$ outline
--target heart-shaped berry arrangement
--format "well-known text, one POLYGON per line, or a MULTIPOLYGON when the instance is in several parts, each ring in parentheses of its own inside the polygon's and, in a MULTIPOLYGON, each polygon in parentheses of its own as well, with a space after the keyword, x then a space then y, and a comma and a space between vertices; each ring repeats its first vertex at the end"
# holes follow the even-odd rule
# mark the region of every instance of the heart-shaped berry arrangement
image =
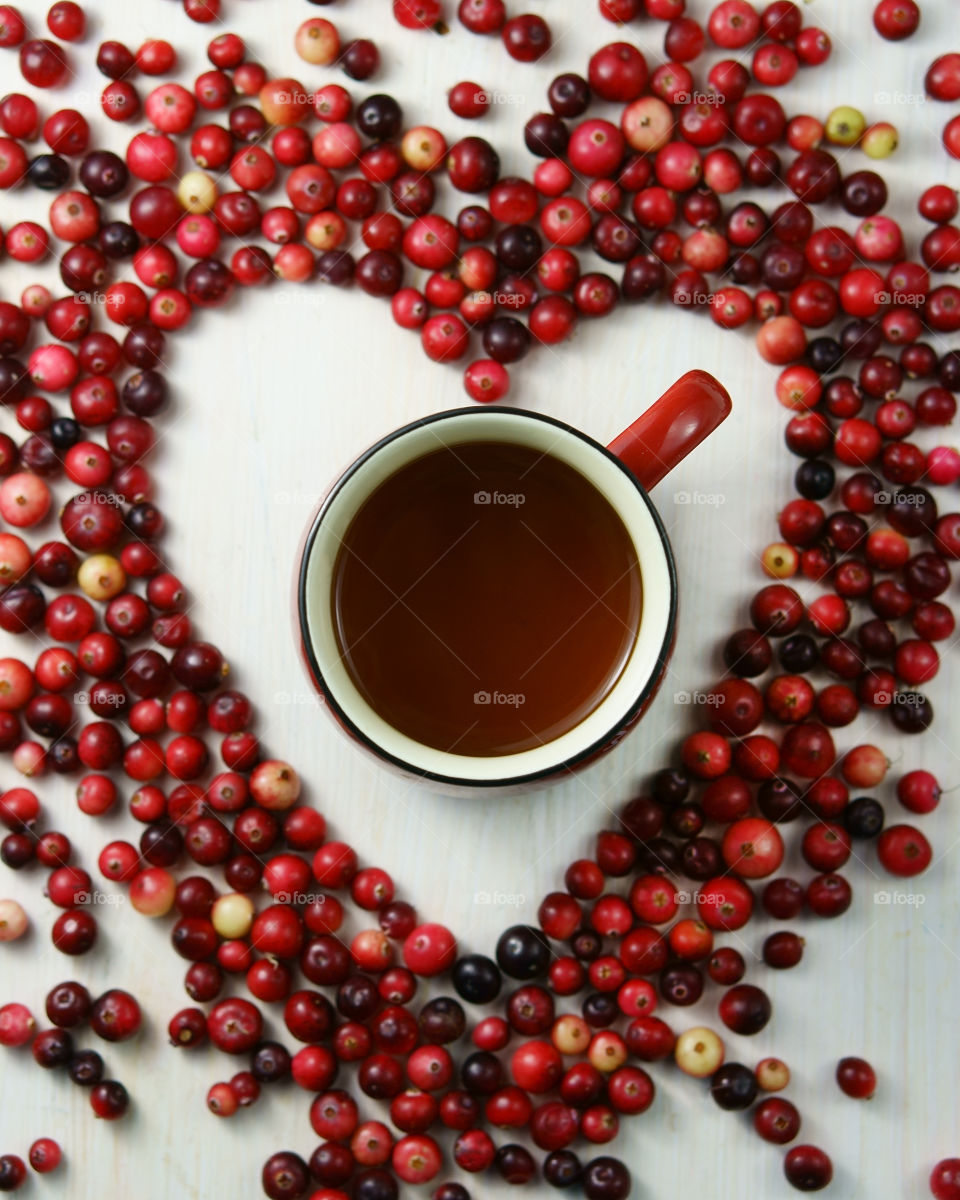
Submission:
MULTIPOLYGON (((952 422, 960 363, 941 338, 960 327, 960 291, 929 274, 960 265, 956 194, 941 185, 923 192, 920 214, 935 224, 910 262, 877 174, 838 167, 856 143, 877 157, 891 150, 891 127, 862 128, 856 109, 791 119, 753 84, 777 88, 829 56, 830 41, 785 0, 756 11, 742 0, 686 15, 682 0, 602 0, 561 32, 601 47, 607 20, 627 23, 580 77, 565 74, 550 85, 550 111, 526 123, 525 143, 541 160, 531 181, 498 179, 498 154, 481 138, 448 143, 429 125, 404 132, 401 109, 385 95, 352 106, 341 85, 267 76, 234 34, 217 32, 195 87, 135 79, 177 70, 167 43, 100 45, 104 113, 132 132, 124 163, 92 148, 85 120, 62 110, 42 126, 52 154, 25 151, 39 117, 25 96, 0 101, 0 185, 28 182, 54 194, 48 225, 15 222, 5 237, 10 257, 29 264, 54 251, 69 295, 58 300, 40 283, 0 307, 0 391, 29 440, 0 439, 0 515, 14 531, 38 527, 54 509, 48 480, 62 483, 61 541, 28 547, 16 532, 0 534, 0 626, 41 651, 33 668, 12 657, 0 660, 0 744, 25 776, 82 774, 76 802, 91 817, 113 809, 121 770, 138 785, 129 812, 145 826, 138 846, 115 839, 99 855, 99 874, 128 891, 101 892, 46 821, 33 787, 6 788, 0 802, 7 867, 46 866, 57 950, 79 956, 97 944, 94 904, 125 895, 138 915, 177 918, 171 934, 196 1005, 169 1020, 173 1043, 192 1052, 208 1039, 250 1068, 209 1089, 209 1109, 228 1117, 289 1076, 310 1095, 309 1122, 323 1143, 308 1160, 284 1150, 262 1168, 269 1198, 390 1200, 403 1182, 430 1183, 435 1200, 462 1200, 471 1193, 450 1175, 484 1171, 475 1194, 534 1178, 609 1200, 632 1194, 629 1170, 598 1148, 585 1164, 569 1147, 606 1145, 623 1116, 646 1111, 655 1093, 644 1064, 671 1057, 686 1074, 706 1078, 720 1108, 750 1112, 760 1137, 788 1148, 782 1169, 800 1191, 827 1186, 833 1169, 823 1150, 797 1142, 799 1113, 779 1092, 790 1076, 779 1058, 741 1066, 711 1028, 671 1029, 710 983, 723 988, 719 1018, 735 1036, 756 1036, 771 1018, 767 992, 743 981, 751 948, 737 934, 758 908, 774 919, 841 915, 852 901, 840 869, 852 856, 909 879, 930 865, 932 847, 913 825, 890 823, 874 797, 891 764, 872 743, 837 753, 831 731, 868 712, 909 734, 928 727, 933 709, 921 693, 953 633, 947 560, 960 556, 960 515, 939 516, 928 485, 956 483, 960 456, 943 446, 924 454, 908 439, 914 428, 952 422), (479 338, 487 357, 466 367, 463 384, 477 401, 506 396, 509 367, 533 347, 566 341, 577 322, 661 293, 731 329, 757 320, 760 355, 783 369, 775 389, 790 416, 786 444, 803 460, 762 567, 775 579, 750 602, 751 623, 724 644, 725 679, 703 693, 676 693, 676 703, 701 701, 709 727, 683 740, 677 765, 657 771, 538 908, 539 925, 507 929, 491 957, 462 953, 444 925, 424 924, 381 869, 366 866, 302 797, 295 769, 261 754, 247 697, 226 687, 223 655, 194 634, 183 587, 156 550, 163 526, 143 460, 165 399, 165 335, 275 275, 296 284, 318 279, 389 297, 397 324, 418 331, 430 358, 457 362, 479 338), (665 24, 665 62, 651 72, 629 36, 665 24), (433 211, 441 170, 469 202, 455 221, 433 211), (747 67, 725 60, 698 81, 691 71, 706 35, 747 67), (778 875, 788 839, 817 876, 803 885, 778 875), (293 1054, 263 1033, 267 1004, 302 1048, 293 1054), (226 873, 222 891, 203 876, 173 878, 183 858, 226 873), (774 204, 722 201, 741 187, 770 188, 774 204), (807 600, 784 581, 797 574, 826 588, 807 600), (404 260, 431 274, 420 290, 404 286, 404 260), (222 772, 212 766, 203 731, 221 735, 222 772), (588 241, 610 268, 580 272, 588 241), (872 610, 855 635, 846 636, 857 599, 872 610), (852 237, 837 221, 837 202, 862 222, 852 237), (805 675, 821 667, 835 680, 815 690, 805 675), (593 90, 612 119, 585 115, 593 90), (652 1011, 661 1002, 677 1007, 669 1025, 652 1011), (780 829, 805 815, 802 840, 780 829), (179 175, 188 139, 196 170, 179 175), (840 512, 820 507, 839 486, 840 512), (255 911, 261 884, 274 902, 255 911)), ((123 1117, 129 1097, 70 1030, 122 1043, 141 1028, 140 1007, 127 991, 63 983, 45 1001, 52 1028, 39 1033, 27 1009, 0 996, 0 1039, 87 1086, 97 1116, 123 1117)), ((518 63, 540 60, 551 34, 541 17, 506 19, 500 0, 463 0, 454 26, 499 36, 518 63)), ((379 57, 370 40, 341 45, 331 22, 312 18, 295 37, 302 59, 374 83, 379 57)), ((30 39, 19 50, 24 76, 37 88, 61 82, 71 50, 30 39)), ((446 16, 434 0, 395 0, 414 56, 446 16)), ((911 814, 932 812, 940 797, 933 775, 902 772, 897 799, 911 814)), ((881 0, 874 22, 885 38, 909 37, 919 17, 911 0, 881 0)), ((800 962, 803 939, 781 930, 763 942, 762 963, 781 970, 800 962)), ((960 99, 960 56, 945 55, 926 76, 931 97, 960 99)), ((867 1062, 845 1058, 836 1075, 847 1096, 869 1097, 876 1082, 867 1062)), ((449 93, 459 117, 479 117, 496 97, 469 82, 449 93)), ((50 11, 50 31, 66 43, 83 37, 82 11, 61 2, 50 11)), ((935 1167, 929 1189, 941 1200, 960 1197, 960 1163, 935 1167)), ((0 4, 0 46, 23 43, 15 10, 0 4)), ((60 1148, 43 1138, 29 1154, 37 1172, 57 1168, 60 1148)), ((219 21, 219 0, 183 0, 199 24, 219 21)), ((0 1191, 20 1186, 23 1163, 0 1157, 0 1191)), ((14 940, 26 914, 2 901, 0 931, 14 940)), ((960 117, 951 119, 943 141, 957 155, 960 117)), ((302 1146, 305 1120, 284 1138, 302 1146)))

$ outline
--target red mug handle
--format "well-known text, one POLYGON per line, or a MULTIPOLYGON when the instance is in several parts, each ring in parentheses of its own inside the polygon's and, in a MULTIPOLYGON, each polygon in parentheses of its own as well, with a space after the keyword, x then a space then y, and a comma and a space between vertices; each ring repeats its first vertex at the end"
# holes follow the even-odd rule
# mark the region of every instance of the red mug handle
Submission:
POLYGON ((609 444, 608 449, 622 461, 648 492, 726 419, 732 408, 730 396, 718 380, 705 371, 694 370, 685 374, 635 421, 609 444))

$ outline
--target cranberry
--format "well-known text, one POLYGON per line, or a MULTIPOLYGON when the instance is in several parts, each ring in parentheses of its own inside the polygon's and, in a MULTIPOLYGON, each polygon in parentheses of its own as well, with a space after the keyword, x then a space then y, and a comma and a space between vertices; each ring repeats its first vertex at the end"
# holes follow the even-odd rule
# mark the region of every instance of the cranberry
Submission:
POLYGON ((848 883, 842 876, 831 874, 816 876, 808 886, 806 896, 807 904, 816 915, 829 918, 839 916, 849 908, 852 898, 852 891, 848 883))
POLYGON ((73 1056, 73 1039, 69 1032, 59 1029, 54 1029, 36 1034, 31 1047, 34 1060, 45 1069, 54 1069, 69 1064, 73 1056))
POLYGON ((21 73, 26 81, 37 87, 44 88, 56 86, 63 82, 69 69, 68 61, 62 47, 56 43, 45 39, 32 39, 22 44, 19 53, 19 61, 21 73))
POLYGON ((349 78, 357 80, 364 80, 375 74, 380 65, 380 56, 379 51, 375 43, 368 39, 354 39, 344 45, 338 61, 349 78))
POLYGON ((67 982, 54 987, 46 996, 45 1009, 48 1019, 59 1028, 70 1029, 82 1024, 86 1021, 90 1013, 92 1002, 89 992, 83 985, 75 982, 67 982))
POLYGON ((920 813, 933 811, 938 805, 940 797, 940 787, 935 777, 927 771, 913 770, 902 776, 897 785, 897 795, 901 804, 910 811, 920 813))
POLYGON ((920 831, 908 825, 894 825, 884 830, 878 841, 878 856, 883 867, 892 874, 903 877, 911 877, 923 872, 932 860, 932 851, 928 841, 920 831))
POLYGON ((712 1075, 710 1084, 711 1096, 720 1107, 731 1112, 747 1108, 753 1103, 758 1091, 758 1085, 754 1073, 740 1063, 724 1063, 712 1075))
POLYGON ((85 1050, 77 1053, 70 1062, 68 1068, 71 1079, 80 1086, 92 1086, 102 1079, 104 1071, 104 1065, 101 1056, 93 1050, 85 1050))
MULTIPOLYGON (((770 584, 757 593, 751 604, 751 618, 760 633, 779 637, 792 632, 799 624, 804 614, 804 607, 798 593, 793 589, 781 584, 770 584)), ((809 531, 816 527, 818 533, 822 520, 822 512, 816 504, 812 509, 802 509, 803 521, 802 534, 798 523, 791 521, 784 532, 790 532, 793 537, 802 537, 802 545, 809 537, 809 531)), ((802 510, 791 510, 791 515, 802 510)))
POLYGON ((353 1154, 348 1148, 333 1142, 326 1142, 319 1145, 311 1156, 309 1163, 310 1170, 315 1179, 324 1184, 333 1187, 346 1183, 353 1173, 355 1161, 353 1154))
POLYGON ((581 1181, 584 1193, 588 1200, 623 1200, 630 1195, 632 1184, 631 1175, 626 1165, 619 1160, 608 1156, 602 1156, 591 1160, 584 1166, 581 1181))
MULTIPOLYGON (((553 114, 543 113, 536 115, 528 120, 524 128, 524 139, 527 149, 538 157, 550 160, 563 158, 567 150, 569 139, 569 132, 563 120, 553 114)), ((496 217, 491 199, 491 207, 496 217)))
POLYGON ((70 860, 71 849, 70 840, 64 834, 51 831, 44 834, 36 846, 36 860, 46 866, 65 866, 70 860))
POLYGON ((457 992, 463 999, 476 1004, 485 1004, 494 1000, 499 994, 502 983, 502 977, 497 966, 492 960, 481 955, 470 955, 458 959, 452 969, 452 981, 457 992))
POLYGON ((960 1195, 960 1159, 956 1158, 944 1159, 937 1163, 931 1172, 929 1181, 930 1191, 936 1200, 956 1200, 960 1195))
POLYGON ((314 1099, 310 1109, 310 1121, 315 1133, 319 1136, 333 1140, 348 1139, 354 1132, 358 1123, 358 1115, 356 1103, 345 1091, 326 1091, 314 1099))
POLYGON ((679 964, 662 971, 659 981, 660 993, 667 1002, 679 1006, 691 1005, 697 1002, 702 994, 703 978, 699 969, 689 964, 679 964))
POLYGON ((752 6, 745 0, 723 0, 711 10, 707 28, 711 39, 720 47, 726 49, 740 49, 754 41, 760 31, 760 18, 752 6))
POLYGON ((833 1175, 832 1163, 827 1155, 817 1147, 809 1145, 800 1145, 792 1148, 787 1154, 784 1160, 784 1171, 787 1181, 798 1190, 805 1191, 821 1190, 831 1182, 833 1175))
POLYGON ((498 32, 505 23, 506 15, 504 0, 459 0, 458 17, 462 24, 472 32, 482 34, 498 32))
POLYGON ((26 25, 18 9, 11 5, 3 5, 0 9, 0 46, 5 48, 19 45, 24 39, 26 32, 26 25))
POLYGON ((291 1067, 291 1057, 288 1051, 280 1044, 273 1042, 262 1042, 251 1057, 250 1072, 258 1083, 272 1083, 289 1076, 291 1067))
POLYGON ((766 671, 772 659, 772 652, 769 641, 764 635, 753 629, 736 631, 728 640, 724 648, 724 659, 727 669, 739 676, 751 678, 766 671))
POLYGON ((168 1029, 171 1044, 178 1047, 191 1047, 198 1046, 204 1043, 207 1037, 206 1018, 202 1010, 195 1008, 190 1008, 179 1011, 169 1022, 168 1029))
POLYGON ((702 28, 693 18, 678 16, 670 21, 664 36, 664 54, 667 59, 681 63, 689 62, 698 57, 702 50, 705 42, 705 36, 702 28))
POLYGON ((739 984, 729 989, 721 999, 718 1010, 725 1025, 736 1033, 749 1036, 757 1033, 765 1027, 771 1016, 771 1005, 766 993, 756 986, 747 984, 739 984))
POLYGON ((94 1003, 90 1012, 90 1024, 95 1033, 105 1040, 113 1042, 122 1041, 134 1036, 139 1030, 142 1018, 139 1004, 132 995, 119 989, 113 989, 100 996, 94 1003))
POLYGON ((299 1156, 292 1152, 286 1151, 272 1155, 264 1164, 261 1174, 261 1181, 264 1192, 271 1200, 295 1200, 305 1194, 309 1186, 310 1177, 307 1165, 299 1156))
MULTIPOLYGON (((647 82, 648 74, 646 63, 640 51, 630 43, 618 42, 603 47, 592 55, 589 63, 588 74, 590 88, 602 99, 627 104, 641 95, 647 82)), ((573 112, 562 115, 579 115, 573 112)))
POLYGON ((210 1038, 219 1049, 231 1054, 240 1054, 250 1052, 259 1042, 262 1035, 262 1019, 258 1009, 248 1001, 238 998, 233 998, 222 1001, 215 1005, 208 1016, 208 1027, 210 1038))
POLYGON ((45 1137, 35 1140, 30 1147, 28 1157, 29 1162, 34 1171, 41 1174, 49 1173, 57 1169, 61 1163, 62 1153, 60 1146, 56 1141, 50 1138, 45 1137))
POLYGON ((506 1144, 497 1149, 493 1163, 495 1169, 506 1182, 513 1184, 523 1184, 528 1182, 536 1175, 536 1163, 529 1151, 519 1144, 506 1144))
POLYGON ((799 1112, 790 1101, 777 1097, 772 1097, 762 1101, 753 1112, 754 1127, 759 1135, 765 1140, 777 1144, 786 1144, 793 1140, 799 1132, 801 1123, 799 1112))
POLYGON ((804 891, 800 884, 790 878, 778 878, 767 884, 762 895, 763 908, 773 917, 779 920, 792 920, 802 912, 804 900, 804 891))
MULTIPOLYGON (((775 98, 767 95, 756 94, 745 97, 734 106, 732 126, 735 134, 748 145, 758 147, 766 147, 780 138, 786 126, 786 119, 783 109, 775 98)), ((767 159, 762 160, 764 171, 770 171, 772 164, 767 159)))
POLYGON ((300 960, 300 965, 304 974, 311 982, 325 986, 335 985, 343 982, 350 975, 351 961, 348 949, 336 938, 323 934, 309 941, 303 949, 300 960))
POLYGON ((767 965, 776 969, 788 969, 798 964, 802 957, 804 943, 802 938, 793 933, 785 931, 772 934, 764 942, 762 951, 764 961, 767 965))
MULTIPOLYGON (((420 1012, 419 1023, 421 1034, 427 1042, 433 1045, 442 1045, 457 1041, 464 1032, 466 1020, 463 1008, 456 1000, 448 997, 437 997, 427 1003, 420 1012)), ((522 1010, 530 1020, 530 1008, 540 1010, 544 1004, 549 1005, 552 1019, 552 1002, 548 994, 541 989, 533 988, 526 990, 526 995, 513 1003, 517 1013, 522 1010)), ((516 996, 525 989, 520 989, 516 996)))
POLYGON ((531 62, 539 60, 550 50, 552 40, 549 26, 541 17, 531 14, 525 14, 508 20, 502 27, 501 34, 504 45, 511 57, 520 62, 531 62))
POLYGON ((12 1154, 0 1155, 0 1191, 11 1192, 19 1189, 26 1180, 27 1174, 26 1166, 21 1158, 12 1154))
POLYGON ((843 1092, 850 1097, 858 1099, 868 1099, 873 1095, 876 1087, 876 1075, 871 1065, 863 1059, 855 1057, 845 1057, 839 1061, 836 1071, 837 1082, 843 1092))
POLYGON ((363 1060, 358 1077, 361 1090, 367 1095, 377 1099, 391 1099, 403 1090, 404 1082, 403 1066, 397 1060, 384 1053, 375 1053, 363 1060))
POLYGON ((874 27, 881 36, 890 41, 898 41, 911 36, 920 25, 920 9, 914 0, 880 0, 874 9, 873 18, 874 27))
MULTIPOLYGON (((339 1012, 350 1020, 361 1021, 372 1017, 380 1007, 380 993, 375 983, 365 975, 353 975, 342 983, 337 994, 337 1007, 339 1012)), ((375 1031, 378 1048, 385 1050, 404 1048, 410 1049, 415 1041, 413 1021, 396 1006, 392 1006, 377 1015, 375 1031)))
POLYGON ((567 73, 557 76, 551 83, 548 90, 548 98, 551 108, 556 115, 563 118, 574 118, 582 115, 589 106, 591 99, 591 90, 586 80, 574 73, 567 73))

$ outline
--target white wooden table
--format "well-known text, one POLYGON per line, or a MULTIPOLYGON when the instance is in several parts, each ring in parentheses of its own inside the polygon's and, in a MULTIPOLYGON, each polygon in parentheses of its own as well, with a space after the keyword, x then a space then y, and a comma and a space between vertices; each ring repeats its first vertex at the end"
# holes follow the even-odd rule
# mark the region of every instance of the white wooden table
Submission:
MULTIPOLYGON (((464 403, 458 369, 428 363, 414 336, 394 326, 387 307, 359 293, 312 286, 277 286, 195 319, 191 335, 173 339, 168 375, 175 395, 153 463, 168 524, 164 554, 192 590, 195 624, 232 659, 234 683, 255 698, 264 746, 295 764, 335 832, 395 875, 402 895, 461 934, 465 948, 489 952, 506 924, 534 920, 539 897, 560 884, 566 863, 591 851, 594 834, 668 757, 696 715, 673 694, 708 685, 719 675, 722 638, 745 619, 746 593, 763 583, 757 553, 776 536, 775 513, 791 496, 795 461, 782 445, 785 414, 772 395, 776 370, 760 362, 747 334, 722 332, 708 319, 649 304, 579 328, 571 345, 535 353, 514 373, 513 399, 609 440, 679 374, 694 365, 714 372, 734 395, 735 416, 656 492, 679 564, 682 594, 678 643, 668 679, 643 723, 614 753, 570 782, 520 799, 450 800, 380 771, 338 734, 315 700, 298 661, 290 613, 295 549, 317 497, 331 478, 377 436, 419 415, 464 403), (720 506, 678 503, 680 492, 718 494, 720 506)), ((769 990, 776 1006, 772 1024, 754 1040, 729 1036, 729 1056, 753 1064, 768 1053, 783 1056, 795 1071, 790 1093, 804 1113, 803 1138, 827 1147, 836 1163, 832 1194, 845 1200, 892 1200, 926 1196, 925 1176, 937 1158, 960 1152, 960 1098, 957 1087, 960 919, 956 895, 960 819, 952 796, 922 825, 936 847, 936 865, 911 888, 923 905, 877 905, 873 893, 890 887, 870 849, 847 872, 856 889, 853 909, 841 922, 799 921, 808 942, 802 966, 782 976, 758 964, 750 976, 769 990), (876 1099, 861 1105, 842 1096, 833 1081, 834 1062, 848 1052, 871 1058, 881 1078, 876 1099)), ((94 1121, 84 1095, 64 1078, 36 1069, 27 1050, 0 1056, 0 1151, 23 1154, 36 1136, 55 1134, 65 1147, 66 1173, 31 1180, 32 1194, 86 1200, 135 1195, 151 1200, 259 1195, 259 1164, 276 1148, 313 1149, 305 1094, 282 1086, 230 1122, 217 1121, 203 1109, 206 1088, 240 1067, 212 1050, 174 1053, 166 1044, 165 1021, 187 1001, 167 922, 151 923, 121 904, 101 911, 101 942, 88 958, 69 961, 49 947, 54 908, 41 895, 42 871, 2 872, 0 894, 22 898, 36 922, 33 937, 0 949, 0 1001, 25 1000, 41 1017, 45 991, 64 978, 131 988, 143 1001, 148 1024, 136 1043, 104 1049, 110 1073, 124 1079, 134 1099, 131 1117, 113 1126, 94 1121)), ((455 29, 447 39, 402 31, 389 16, 387 0, 353 0, 318 9, 299 1, 223 0, 227 23, 276 74, 294 74, 309 85, 342 77, 301 64, 291 48, 295 24, 315 14, 335 19, 344 37, 373 35, 384 53, 382 73, 353 94, 391 90, 412 122, 436 123, 452 139, 476 131, 498 146, 505 174, 531 170, 521 124, 544 106, 544 88, 560 70, 584 70, 587 54, 618 35, 587 0, 528 0, 553 24, 557 45, 542 65, 515 65, 498 44, 455 29), (479 81, 503 99, 480 124, 461 122, 446 109, 445 91, 463 77, 479 81)), ((922 73, 933 55, 955 47, 956 12, 949 0, 926 0, 922 32, 904 46, 887 45, 873 32, 868 0, 814 0, 805 12, 834 38, 834 57, 824 68, 802 73, 785 95, 787 110, 824 116, 837 103, 851 103, 900 127, 902 146, 880 169, 891 182, 891 214, 905 219, 911 252, 919 244, 913 202, 919 187, 960 178, 938 143, 950 107, 922 103, 922 73)), ((634 1167, 637 1200, 670 1195, 788 1197, 778 1150, 757 1140, 746 1117, 721 1113, 695 1081, 657 1069, 658 1101, 611 1147, 634 1167)), ((163 36, 176 43, 186 80, 207 67, 202 48, 218 27, 192 25, 174 4, 151 0, 88 3, 91 27, 74 91, 39 97, 45 112, 72 103, 94 114, 98 143, 105 137, 92 61, 99 39, 163 36)), ((883 725, 876 735, 900 753, 880 794, 891 822, 905 817, 892 794, 897 774, 921 765, 938 772, 946 788, 959 782, 953 654, 930 689, 938 719, 928 737, 896 741, 883 725)), ((51 824, 70 833, 89 869, 106 840, 140 834, 122 811, 94 822, 78 814, 68 781, 51 777, 38 786, 51 824)), ((47 198, 34 190, 0 194, 0 222, 44 216, 47 198)), ((631 32, 653 63, 661 59, 663 26, 646 22, 631 32)), ((675 1028, 717 1020, 711 1000, 694 1009, 663 1012, 675 1028)), ((3 296, 13 297, 40 273, 3 263, 3 296)), ((0 53, 0 93, 22 89, 13 53, 0 53)), ((871 739, 872 720, 863 716, 837 738, 840 748, 871 739)), ((768 929, 762 919, 746 930, 746 944, 756 952, 768 929)), ((32 657, 33 647, 4 636, 2 651, 32 657)), ((873 165, 855 150, 842 162, 845 171, 873 165)), ((23 7, 39 26, 47 5, 31 0, 23 7)), ((793 849, 784 869, 809 875, 793 849)), ((124 144, 122 126, 105 131, 115 149, 124 144)), ((451 212, 469 200, 449 193, 442 200, 451 212)), ((473 1195, 501 1194, 478 1180, 473 1195)))

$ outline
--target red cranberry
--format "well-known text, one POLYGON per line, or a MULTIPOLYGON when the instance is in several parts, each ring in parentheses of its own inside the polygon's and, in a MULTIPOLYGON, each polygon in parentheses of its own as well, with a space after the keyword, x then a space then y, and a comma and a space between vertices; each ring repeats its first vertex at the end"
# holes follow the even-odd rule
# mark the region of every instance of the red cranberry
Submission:
POLYGON ((95 1033, 105 1040, 113 1042, 122 1041, 134 1036, 139 1030, 142 1019, 140 1007, 135 998, 128 993, 119 989, 112 989, 99 997, 94 1003, 90 1013, 90 1024, 95 1033))
POLYGON ((120 1083, 111 1079, 97 1083, 90 1092, 90 1103, 96 1117, 106 1120, 115 1120, 124 1116, 129 1106, 129 1097, 125 1087, 120 1083))
POLYGON ((920 24, 920 9, 914 0, 880 0, 874 9, 873 18, 874 27, 881 36, 890 41, 898 41, 911 36, 920 24))
POLYGON ((46 88, 61 84, 68 72, 69 66, 64 50, 59 44, 45 39, 32 39, 22 44, 19 53, 20 70, 24 78, 35 87, 46 88))
POLYGON ((839 1061, 836 1071, 837 1084, 845 1094, 855 1099, 868 1099, 873 1095, 876 1087, 876 1074, 871 1065, 863 1059, 855 1057, 845 1057, 839 1061))
POLYGON ((273 1155, 264 1164, 261 1174, 261 1181, 264 1193, 272 1200, 296 1200, 306 1194, 310 1181, 309 1169, 303 1159, 293 1152, 285 1151, 273 1155))
POLYGON ((831 1182, 833 1175, 832 1163, 827 1155, 817 1147, 809 1145, 800 1145, 792 1148, 787 1154, 784 1160, 784 1171, 787 1181, 794 1187, 802 1191, 810 1191, 821 1190, 831 1182))
POLYGON ((503 42, 510 56, 519 62, 532 62, 540 59, 550 50, 552 40, 549 26, 541 17, 531 14, 525 14, 508 20, 502 27, 501 34, 503 42))
POLYGON ((725 1025, 735 1032, 744 1035, 754 1035, 764 1028, 770 1019, 771 1005, 768 997, 760 988, 746 984, 739 984, 727 991, 721 999, 718 1011, 725 1025))
POLYGON ((765 1140, 777 1144, 787 1144, 798 1135, 801 1123, 799 1112, 791 1102, 780 1097, 771 1097, 762 1101, 753 1112, 754 1127, 759 1135, 765 1140))
POLYGON ((380 65, 380 56, 379 51, 375 43, 368 39, 354 39, 343 46, 339 60, 344 72, 353 80, 364 80, 375 74, 380 65))
POLYGON ((210 1038, 219 1049, 231 1054, 240 1054, 249 1052, 258 1044, 262 1036, 262 1019, 258 1009, 248 1001, 237 997, 219 1002, 208 1015, 208 1026, 210 1038))

